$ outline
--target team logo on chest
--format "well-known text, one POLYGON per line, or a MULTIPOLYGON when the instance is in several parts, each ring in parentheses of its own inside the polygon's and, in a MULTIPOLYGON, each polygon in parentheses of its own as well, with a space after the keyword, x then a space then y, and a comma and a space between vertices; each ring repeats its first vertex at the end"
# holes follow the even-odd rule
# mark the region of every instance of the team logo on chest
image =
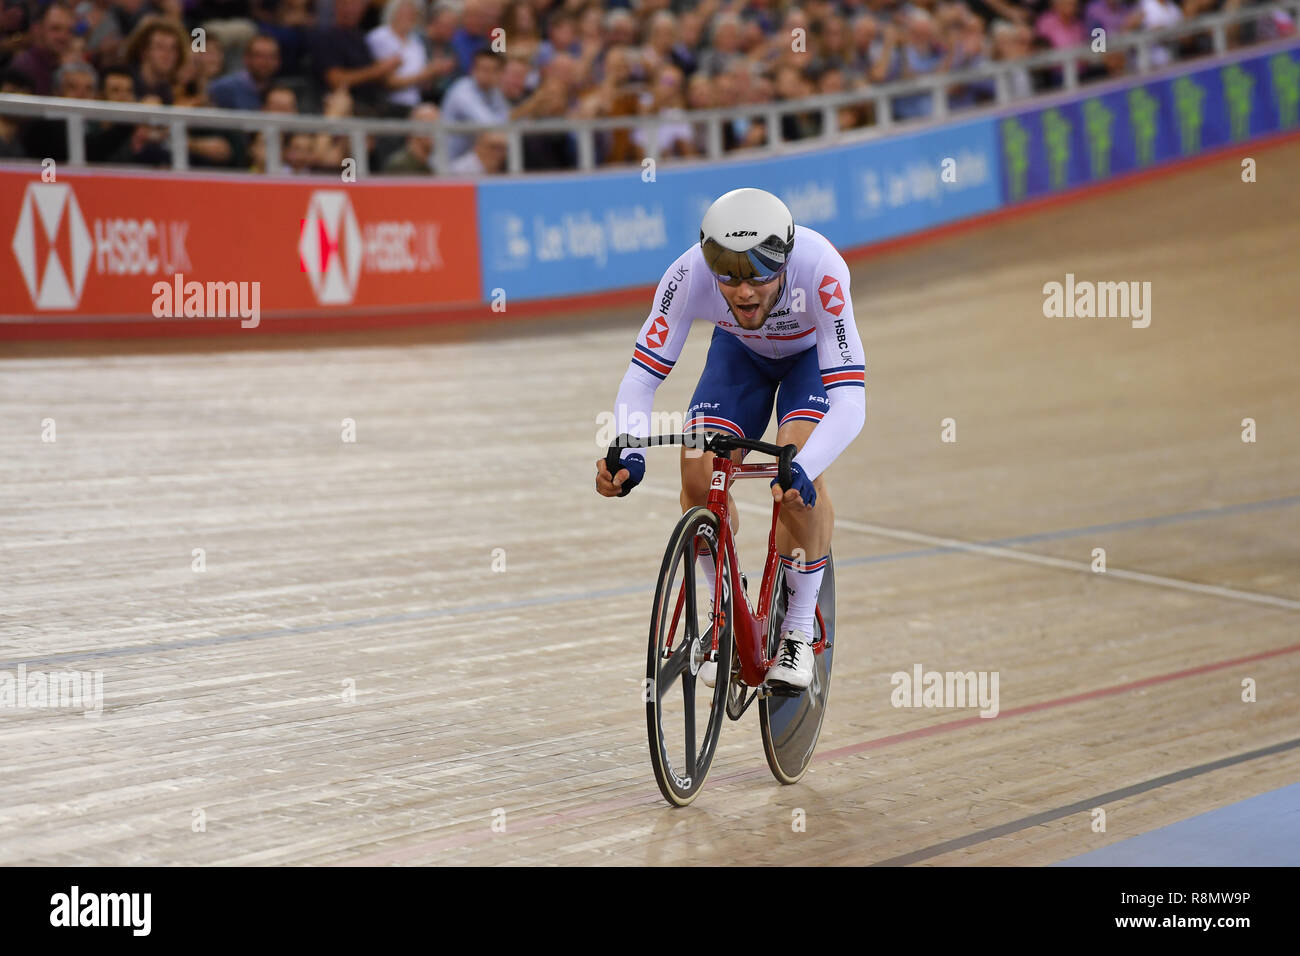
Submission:
POLYGON ((647 332, 646 339, 647 344, 655 348, 662 348, 665 342, 668 332, 668 326, 664 317, 659 315, 655 320, 650 330, 647 332))

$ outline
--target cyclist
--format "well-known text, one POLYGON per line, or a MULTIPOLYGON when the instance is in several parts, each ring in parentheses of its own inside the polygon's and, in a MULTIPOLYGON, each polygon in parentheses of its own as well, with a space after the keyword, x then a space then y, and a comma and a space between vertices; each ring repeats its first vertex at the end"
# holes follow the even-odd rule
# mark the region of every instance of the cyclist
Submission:
MULTIPOLYGON (((823 473, 861 431, 865 418, 865 360, 849 296, 849 272, 842 257, 823 235, 794 223, 790 211, 778 197, 757 188, 740 188, 722 195, 709 207, 702 221, 699 241, 677 259, 663 275, 616 398, 616 417, 631 435, 646 436, 656 388, 671 371, 682 350, 692 322, 702 319, 715 325, 705 367, 688 409, 685 431, 714 431, 760 440, 769 423, 774 401, 778 417, 776 444, 796 444, 792 486, 784 495, 773 480, 772 497, 783 502, 776 539, 786 571, 787 607, 777 658, 765 680, 805 689, 812 679, 816 600, 830 547, 834 516, 823 473)), ((683 447, 681 467, 683 511, 707 504, 713 455, 683 447)), ((597 463, 597 492, 608 497, 625 495, 645 477, 645 456, 635 448, 622 452, 618 473, 611 476, 602 458, 597 463)), ((700 566, 712 592, 716 572, 710 555, 700 555, 700 566)), ((708 687, 716 682, 716 664, 707 661, 700 673, 708 687)))

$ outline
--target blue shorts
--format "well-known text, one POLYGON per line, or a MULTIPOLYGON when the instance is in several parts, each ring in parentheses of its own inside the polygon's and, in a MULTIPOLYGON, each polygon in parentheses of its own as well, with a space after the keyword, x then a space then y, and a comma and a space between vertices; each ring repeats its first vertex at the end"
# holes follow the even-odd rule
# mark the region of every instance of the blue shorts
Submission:
POLYGON ((745 346, 732 334, 715 327, 704 369, 687 412, 685 430, 721 431, 752 439, 761 439, 770 420, 775 399, 779 427, 790 421, 820 422, 830 405, 822 380, 816 347, 811 347, 795 355, 777 359, 760 356, 745 346))

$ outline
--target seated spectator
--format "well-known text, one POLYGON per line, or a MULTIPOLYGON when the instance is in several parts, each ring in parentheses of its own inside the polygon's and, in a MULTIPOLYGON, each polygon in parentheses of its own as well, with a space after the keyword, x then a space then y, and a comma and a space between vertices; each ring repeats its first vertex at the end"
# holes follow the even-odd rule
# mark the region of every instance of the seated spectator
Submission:
POLYGON ((506 170, 508 147, 505 134, 494 131, 486 131, 479 134, 472 149, 451 164, 450 170, 451 174, 476 176, 498 174, 506 170))
MULTIPOLYGON (((543 71, 542 80, 535 94, 524 107, 517 108, 516 112, 528 107, 531 116, 541 119, 568 117, 576 107, 575 98, 579 65, 575 58, 565 53, 556 53, 543 71)), ((575 168, 577 164, 577 149, 573 134, 569 132, 530 133, 522 138, 524 170, 554 170, 575 168)))
MULTIPOLYGON (((92 121, 87 124, 86 137, 86 155, 89 162, 107 162, 120 151, 131 136, 134 128, 131 124, 102 121, 92 121)), ((124 67, 112 67, 103 72, 101 96, 104 101, 110 103, 135 103, 134 78, 130 71, 124 67)))
MULTIPOLYGON (((1185 12, 1172 0, 1140 0, 1138 7, 1141 17, 1141 25, 1143 30, 1152 30, 1170 27, 1176 25, 1182 21, 1185 12)), ((1154 45, 1150 51, 1150 65, 1155 69, 1169 64, 1174 58, 1174 43, 1154 45)))
POLYGON ((315 172, 316 153, 312 134, 304 132, 295 132, 287 135, 282 155, 282 159, 284 167, 283 172, 289 175, 305 175, 315 172))
POLYGON ((1093 0, 1086 8, 1084 19, 1086 32, 1090 42, 1093 29, 1103 29, 1108 39, 1141 26, 1142 11, 1124 0, 1093 0))
POLYGON ((402 115, 421 102, 421 93, 434 77, 437 68, 428 62, 426 47, 421 36, 425 14, 423 0, 388 0, 384 13, 384 24, 367 34, 366 40, 372 56, 377 62, 396 55, 402 64, 386 78, 389 103, 402 108, 402 115))
MULTIPOLYGON (((800 112, 784 112, 780 114, 781 136, 784 141, 790 141, 820 136, 822 121, 820 110, 800 112)), ((778 68, 776 75, 776 91, 778 100, 786 104, 803 100, 812 94, 812 86, 803 71, 793 66, 788 65, 778 68)))
MULTIPOLYGON (((235 58, 242 57, 245 48, 259 30, 253 19, 253 3, 249 0, 155 0, 165 6, 173 2, 178 9, 185 3, 185 18, 191 24, 199 24, 204 29, 208 42, 215 38, 235 58)), ((178 17, 178 25, 184 25, 178 17)))
MULTIPOLYGON (((501 123, 509 118, 511 111, 500 88, 503 65, 501 55, 484 50, 475 55, 471 74, 459 79, 450 86, 442 104, 443 122, 501 123)), ((474 136, 470 134, 449 134, 450 158, 454 160, 472 148, 474 136)))
MULTIPOLYGON (((0 113, 0 159, 19 158, 28 158, 25 140, 25 123, 21 118, 10 116, 0 113)), ((31 95, 32 91, 30 81, 26 75, 9 67, 0 76, 0 93, 31 95)))
POLYGON ((1109 40, 1141 26, 1142 12, 1124 0, 1093 0, 1086 8, 1084 17, 1087 42, 1092 43, 1094 31, 1101 29, 1107 43, 1102 59, 1104 71, 1113 76, 1122 75, 1127 69, 1128 54, 1124 51, 1111 48, 1109 40))
POLYGON ((649 70, 656 70, 665 65, 675 65, 688 76, 693 72, 695 64, 693 55, 687 56, 679 37, 679 19, 671 10, 660 10, 651 18, 647 33, 647 40, 640 52, 640 58, 649 70))
POLYGON ((67 98, 83 100, 95 100, 98 86, 98 77, 94 69, 86 62, 70 62, 60 67, 55 73, 55 83, 56 95, 67 98))
POLYGON ((530 62, 520 54, 510 54, 504 64, 500 86, 501 91, 511 111, 511 118, 518 118, 516 108, 523 104, 531 94, 529 79, 532 72, 530 62))
MULTIPOLYGON (((383 169, 384 173, 430 175, 433 171, 433 164, 434 141, 432 135, 422 136, 413 135, 407 138, 404 147, 391 155, 384 164, 383 169)), ((431 103, 424 103, 416 106, 409 116, 409 120, 433 124, 439 120, 439 109, 431 103)))
MULTIPOLYGON (((140 165, 161 168, 170 167, 172 158, 169 142, 169 132, 167 127, 139 124, 134 127, 130 136, 110 159, 113 163, 140 165)), ((159 97, 153 93, 138 99, 142 105, 163 106, 159 97)))
MULTIPOLYGON (((1032 54, 1033 37, 1029 27, 1024 25, 1004 20, 995 22, 992 29, 994 56, 994 61, 1011 61, 1022 60, 1032 54)), ((1033 82, 1028 69, 1022 66, 1012 69, 1007 73, 1008 93, 1012 100, 1024 99, 1032 96, 1035 91, 1033 82)))
MULTIPOLYGON (((261 108, 262 112, 286 115, 298 115, 297 94, 291 86, 273 84, 267 88, 263 95, 261 108)), ((267 171, 266 145, 263 133, 259 131, 251 137, 247 149, 251 171, 260 173, 267 171)), ((283 150, 287 137, 281 137, 281 155, 283 150)))
POLYGON ((70 9, 60 1, 48 5, 34 25, 30 44, 14 56, 10 67, 25 74, 31 82, 34 95, 57 95, 54 86, 54 75, 71 43, 75 18, 70 9))
POLYGON ((462 24, 456 29, 451 41, 456 53, 460 72, 468 74, 472 71, 476 54, 485 51, 491 51, 491 31, 500 25, 500 6, 497 0, 466 0, 463 10, 462 24))
MULTIPOLYGON (((29 156, 63 162, 69 158, 67 124, 61 119, 42 119, 31 121, 25 132, 25 145, 29 156)), ((54 79, 54 94, 60 97, 81 100, 95 100, 98 78, 92 67, 85 63, 69 63, 62 66, 56 71, 54 79)))
POLYGON ((871 52, 880 35, 880 23, 869 14, 863 13, 854 17, 850 26, 850 59, 848 68, 854 75, 869 76, 872 61, 871 52))
POLYGON ((31 40, 31 11, 25 0, 0 0, 0 68, 8 68, 11 64, 14 56, 28 47, 31 40))
POLYGON ((548 18, 546 26, 546 39, 540 43, 533 63, 540 69, 544 69, 555 55, 563 53, 579 58, 583 52, 578 36, 576 19, 569 13, 560 11, 548 18))
POLYGON ((210 106, 209 84, 224 73, 225 63, 224 47, 216 34, 206 36, 202 50, 194 50, 191 44, 191 54, 177 72, 177 82, 176 105, 189 107, 210 106))
POLYGON ((156 16, 143 18, 128 39, 126 49, 128 61, 133 68, 136 97, 142 103, 149 97, 157 97, 158 103, 171 106, 175 101, 175 85, 178 73, 187 56, 189 46, 180 28, 175 23, 156 16))
POLYGON ((287 85, 273 83, 264 92, 261 102, 261 110, 264 112, 291 115, 297 115, 299 112, 297 100, 297 94, 294 88, 287 85))
POLYGON ((123 37, 129 37, 134 31, 142 20, 156 12, 156 7, 146 0, 112 0, 112 13, 118 24, 119 29, 123 37))
MULTIPOLYGON (((914 9, 906 18, 905 33, 896 32, 892 26, 885 29, 882 57, 877 66, 885 65, 888 69, 888 80, 907 79, 946 71, 950 62, 951 52, 943 49, 932 17, 927 13, 914 9)), ((893 119, 900 121, 931 116, 933 104, 931 92, 925 92, 895 97, 892 103, 893 119)), ((880 82, 873 73, 873 81, 880 82)))
POLYGON ((459 18, 459 10, 453 0, 439 0, 434 4, 425 33, 428 60, 433 69, 433 77, 429 89, 430 99, 441 104, 447 90, 459 74, 459 61, 452 40, 455 34, 459 18))
POLYGON ((213 105, 221 108, 254 111, 262 107, 265 93, 269 88, 280 67, 279 43, 272 36, 263 34, 253 38, 245 48, 243 69, 212 81, 208 88, 208 96, 213 105))
POLYGON ((365 0, 335 0, 335 23, 317 31, 312 40, 313 65, 322 88, 328 91, 345 91, 349 93, 356 110, 364 115, 377 115, 382 112, 387 92, 386 79, 403 65, 401 55, 392 55, 378 61, 373 58, 363 33, 358 26, 365 11, 365 0))
POLYGON ((657 155, 662 158, 691 156, 699 154, 694 139, 694 130, 685 117, 684 103, 683 74, 678 68, 670 65, 661 68, 653 89, 649 92, 643 105, 643 113, 660 117, 663 121, 656 130, 649 128, 640 128, 634 131, 632 139, 645 155, 657 155), (651 148, 650 135, 656 135, 655 149, 651 148))
POLYGON ((311 8, 312 0, 278 0, 268 21, 262 24, 263 33, 275 39, 278 45, 280 64, 278 76, 301 76, 305 71, 303 61, 316 30, 316 18, 311 8))
POLYGON ((1065 49, 1084 45, 1087 41, 1082 20, 1078 17, 1078 0, 1052 0, 1051 9, 1040 16, 1035 25, 1035 32, 1047 42, 1054 49, 1065 49))
POLYGON ((84 36, 86 53, 91 62, 102 66, 115 63, 120 59, 124 35, 114 10, 112 0, 83 0, 76 7, 77 31, 84 36))
MULTIPOLYGON (((975 70, 988 64, 988 48, 983 22, 967 8, 959 4, 952 4, 948 7, 953 13, 946 28, 945 44, 951 51, 951 70, 955 72, 975 70)), ((996 82, 992 77, 958 84, 948 90, 950 108, 959 109, 993 101, 996 97, 996 82)))
POLYGON ((540 50, 542 40, 535 7, 525 2, 512 2, 507 5, 502 26, 509 43, 508 56, 520 56, 532 62, 540 50))
POLYGON ((744 59, 740 48, 741 34, 741 19, 733 13, 721 13, 714 18, 708 49, 700 56, 698 68, 709 75, 715 76, 726 71, 738 60, 744 59))

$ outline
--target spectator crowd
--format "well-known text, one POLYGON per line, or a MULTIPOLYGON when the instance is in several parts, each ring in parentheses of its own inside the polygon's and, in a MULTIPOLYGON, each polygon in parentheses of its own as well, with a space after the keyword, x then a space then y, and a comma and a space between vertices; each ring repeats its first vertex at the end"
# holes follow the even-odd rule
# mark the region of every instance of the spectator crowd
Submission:
MULTIPOLYGON (((658 116, 655 144, 634 126, 599 132, 595 159, 602 164, 638 162, 655 148, 662 157, 692 157, 708 151, 708 125, 691 119, 691 110, 755 106, 755 115, 723 123, 722 147, 729 152, 763 145, 769 136, 762 107, 779 102, 783 140, 822 135, 822 110, 798 111, 798 101, 818 94, 859 91, 907 79, 967 70, 994 61, 1020 61, 1043 50, 1080 47, 1079 73, 1084 82, 1130 71, 1133 57, 1122 50, 1092 51, 1097 28, 1109 38, 1255 4, 1258 0, 804 0, 605 0, 436 0, 263 0, 0 0, 0 92, 86 100, 346 117, 392 117, 429 123, 428 135, 369 138, 370 169, 397 174, 484 175, 505 170, 508 141, 499 128, 470 135, 437 132, 438 120, 503 125, 507 120, 658 116), (434 135, 447 135, 448 167, 435 169, 434 135)), ((90 120, 84 131, 88 161, 167 167, 173 146, 165 126, 90 120)), ((190 127, 186 145, 190 165, 261 171, 268 161, 262 133, 190 127)), ((67 158, 65 123, 0 114, 0 158, 67 158)), ((278 143, 287 173, 338 172, 350 149, 349 139, 329 132, 291 132, 278 143)), ((558 131, 529 133, 522 140, 525 170, 568 169, 578 165, 575 136, 558 131)), ((1060 67, 1014 67, 1007 73, 1011 96, 1026 97, 1062 83, 1060 67)), ((1264 15, 1228 31, 1230 43, 1241 44, 1293 31, 1287 17, 1264 15)), ((987 102, 995 97, 992 80, 955 81, 944 91, 952 110, 987 102)), ((1208 32, 1169 42, 1153 50, 1154 65, 1211 51, 1208 32)), ((933 106, 928 92, 893 98, 890 109, 896 122, 928 116, 933 106)), ((873 101, 838 107, 838 128, 851 129, 878 123, 873 101)))

